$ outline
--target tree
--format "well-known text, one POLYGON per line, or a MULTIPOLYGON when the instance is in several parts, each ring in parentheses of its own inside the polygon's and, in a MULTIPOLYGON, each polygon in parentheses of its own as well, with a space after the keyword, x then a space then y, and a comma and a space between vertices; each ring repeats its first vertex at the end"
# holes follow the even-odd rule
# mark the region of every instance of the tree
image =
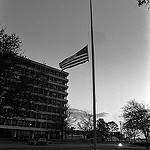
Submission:
POLYGON ((150 0, 137 0, 137 1, 139 7, 144 6, 148 6, 150 4, 150 0))
POLYGON ((67 107, 67 112, 66 110, 67 117, 65 121, 66 121, 67 125, 67 129, 72 129, 70 128, 74 127, 74 123, 76 122, 77 118, 75 115, 75 109, 70 108, 69 104, 67 107))
POLYGON ((111 139, 112 142, 112 137, 113 137, 115 132, 117 132, 119 128, 117 124, 118 123, 113 122, 115 121, 110 121, 109 123, 108 121, 109 132, 111 139))
POLYGON ((77 122, 77 124, 78 128, 84 132, 84 137, 85 137, 92 131, 93 127, 93 115, 92 114, 85 111, 80 117, 80 121, 77 122))
MULTIPOLYGON (((14 59, 21 51, 21 44, 22 42, 20 41, 18 36, 15 35, 17 34, 10 34, 10 35, 6 33, 5 34, 5 29, 1 29, 0 32, 0 97, 5 96, 3 95, 7 92, 5 91, 4 90, 4 85, 6 82, 6 80, 11 80, 9 79, 14 78, 14 63, 15 59, 14 59)), ((9 87, 5 89, 6 90, 8 90, 9 87)))
POLYGON ((10 35, 6 33, 5 29, 1 29, 0 32, 0 75, 5 75, 7 69, 11 69, 13 66, 14 57, 18 55, 21 51, 21 43, 22 43, 19 38, 16 34, 10 34, 10 35))
POLYGON ((117 132, 119 128, 117 124, 118 123, 113 122, 115 121, 110 121, 109 123, 108 121, 109 131, 112 132, 117 132))
POLYGON ((132 123, 130 121, 126 123, 123 123, 123 131, 126 136, 127 136, 131 143, 132 141, 132 139, 134 143, 135 141, 137 136, 139 135, 140 131, 136 128, 133 126, 132 127, 132 123))
POLYGON ((7 34, 5 30, 5 29, 2 28, 0 31, 0 113, 5 116, 5 118, 12 116, 13 113, 12 110, 15 111, 18 103, 16 101, 16 94, 19 89, 19 85, 17 88, 14 88, 13 84, 10 85, 9 83, 14 79, 14 80, 18 80, 17 79, 15 72, 15 57, 19 55, 21 51, 21 47, 22 43, 19 38, 16 34, 7 34), (15 108, 11 109, 7 106, 11 106, 9 104, 15 108), (12 100, 13 98, 13 102, 12 100))
POLYGON ((75 129, 74 124, 76 122, 76 118, 74 117, 74 113, 73 108, 72 110, 68 104, 67 107, 67 111, 66 112, 67 116, 65 120, 66 124, 65 129, 65 138, 68 133, 70 136, 70 133, 72 138, 73 138, 74 130, 75 129))
POLYGON ((125 123, 124 121, 124 125, 123 125, 126 130, 133 134, 133 135, 135 139, 136 134, 138 131, 138 130, 142 132, 143 133, 145 137, 146 143, 148 143, 149 134, 150 128, 150 110, 146 108, 144 104, 136 102, 135 100, 132 100, 128 102, 123 108, 123 116, 125 123))
MULTIPOLYGON (((77 130, 81 130, 83 134, 84 138, 87 137, 92 137, 93 125, 93 115, 89 112, 77 109, 71 108, 69 108, 68 111, 68 115, 67 119, 68 123, 70 129, 72 129, 72 126, 73 128, 73 129, 77 130)), ((107 114, 103 112, 103 113, 96 114, 97 119, 106 115, 107 114)), ((74 130, 71 130, 71 131, 72 132, 74 130)))
POLYGON ((109 135, 109 127, 108 123, 105 122, 104 119, 100 118, 97 120, 97 132, 98 136, 102 138, 102 142, 103 140, 104 142, 109 135))
MULTIPOLYGON (((6 29, 1 29, 0 32, 0 111, 1 115, 5 116, 5 120, 9 117, 24 117, 22 113, 20 113, 20 109, 25 108, 25 109, 29 109, 31 105, 30 101, 32 98, 29 84, 34 82, 35 81, 40 79, 40 80, 44 82, 45 78, 46 78, 42 71, 35 75, 34 77, 34 81, 30 78, 26 72, 24 73, 18 73, 18 70, 14 69, 18 66, 16 62, 19 57, 18 56, 23 57, 21 56, 22 48, 21 50, 22 43, 18 36, 15 34, 7 34, 5 30, 6 29), (22 99, 25 101, 20 101, 18 100, 22 99)), ((41 84, 42 88, 45 84, 41 84)))

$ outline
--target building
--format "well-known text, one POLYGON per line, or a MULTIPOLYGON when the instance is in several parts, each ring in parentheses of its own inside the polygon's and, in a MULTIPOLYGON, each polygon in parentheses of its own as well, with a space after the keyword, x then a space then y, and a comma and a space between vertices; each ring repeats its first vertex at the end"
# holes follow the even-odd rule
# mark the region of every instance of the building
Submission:
MULTIPOLYGON (((48 139, 58 139, 61 137, 63 124, 66 117, 66 113, 67 107, 66 108, 67 100, 67 91, 68 85, 67 87, 68 78, 67 80, 68 73, 48 66, 31 60, 24 57, 17 56, 15 62, 15 74, 14 79, 5 83, 5 88, 13 84, 14 87, 16 87, 20 81, 21 77, 25 78, 26 83, 26 88, 22 89, 22 94, 18 97, 16 105, 16 109, 18 113, 18 116, 13 116, 5 118, 0 111, 0 136, 26 138, 33 138, 44 137, 48 139)), ((11 105, 5 104, 3 107, 4 110, 11 113, 12 109, 11 105)), ((1 98, 1 102, 5 99, 1 98)))

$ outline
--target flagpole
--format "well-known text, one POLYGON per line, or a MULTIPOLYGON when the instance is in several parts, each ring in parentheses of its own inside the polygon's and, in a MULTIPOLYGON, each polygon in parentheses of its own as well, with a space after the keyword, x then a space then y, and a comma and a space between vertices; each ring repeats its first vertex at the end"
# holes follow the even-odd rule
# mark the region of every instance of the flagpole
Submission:
POLYGON ((93 90, 93 124, 94 128, 93 133, 94 134, 93 145, 94 150, 96 150, 97 142, 96 126, 96 103, 95 88, 95 66, 94 61, 95 63, 94 54, 94 43, 93 28, 93 17, 92 10, 93 12, 92 7, 92 0, 90 0, 90 14, 91 28, 91 44, 92 58, 92 76, 93 90))

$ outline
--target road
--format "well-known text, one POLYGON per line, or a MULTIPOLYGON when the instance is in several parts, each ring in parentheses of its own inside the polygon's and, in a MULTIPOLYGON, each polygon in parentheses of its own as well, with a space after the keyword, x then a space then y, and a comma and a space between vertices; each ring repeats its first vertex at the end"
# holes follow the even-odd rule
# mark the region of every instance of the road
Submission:
MULTIPOLYGON (((0 145, 0 150, 92 150, 92 145, 90 144, 52 144, 48 146, 38 146, 22 145, 0 145)), ((123 147, 118 147, 118 145, 114 144, 98 144, 97 147, 98 150, 145 150, 145 147, 136 147, 127 145, 121 146, 123 147)))

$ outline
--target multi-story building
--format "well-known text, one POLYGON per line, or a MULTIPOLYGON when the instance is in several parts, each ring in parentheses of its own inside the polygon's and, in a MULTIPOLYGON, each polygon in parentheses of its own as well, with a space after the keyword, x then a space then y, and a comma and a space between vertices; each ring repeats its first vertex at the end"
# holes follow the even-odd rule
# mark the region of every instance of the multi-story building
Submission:
MULTIPOLYGON (((8 117, 4 117, 0 111, 0 132, 1 136, 5 135, 13 137, 26 137, 31 138, 44 137, 48 139, 57 139, 61 137, 61 133, 63 124, 66 117, 66 112, 67 108, 66 105, 68 101, 66 100, 67 95, 67 91, 68 85, 67 87, 68 78, 67 80, 68 73, 37 62, 31 60, 24 57, 17 56, 15 62, 15 67, 14 71, 15 75, 13 80, 7 82, 9 83, 5 83, 5 87, 10 86, 8 85, 13 84, 13 86, 17 86, 20 78, 22 77, 25 78, 26 83, 26 88, 22 89, 23 91, 17 102, 16 108, 18 112, 18 117, 17 115, 8 117)), ((2 107, 5 109, 5 112, 11 112, 12 106, 9 104, 7 104, 2 107)), ((1 103, 2 101, 4 99, 1 99, 1 103)))

